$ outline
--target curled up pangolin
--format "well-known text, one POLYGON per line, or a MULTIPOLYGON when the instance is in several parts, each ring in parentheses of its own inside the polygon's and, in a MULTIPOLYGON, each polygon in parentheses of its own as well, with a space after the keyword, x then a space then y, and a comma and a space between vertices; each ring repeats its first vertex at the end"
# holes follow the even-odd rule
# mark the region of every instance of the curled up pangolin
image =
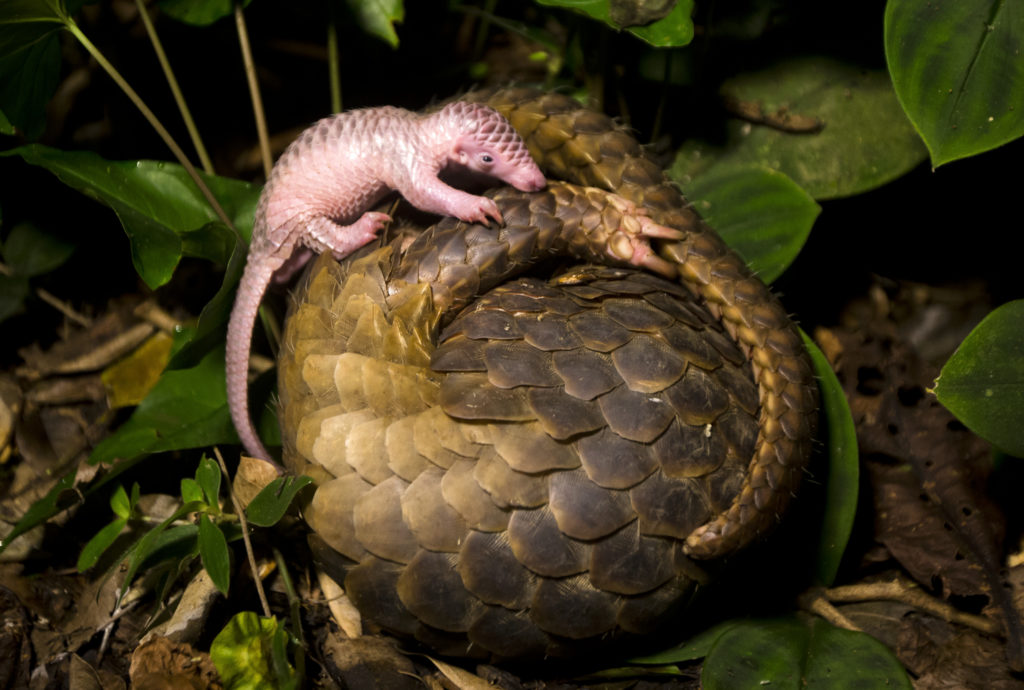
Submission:
POLYGON ((816 386, 798 332, 770 292, 698 217, 627 132, 567 97, 515 88, 463 96, 493 106, 513 123, 548 179, 547 189, 529 194, 505 188, 489 191, 506 224, 498 230, 445 218, 405 246, 400 240, 362 251, 341 265, 324 255, 312 266, 293 303, 278 364, 285 462, 292 471, 313 475, 317 488, 303 509, 317 561, 339 582, 368 621, 449 654, 504 658, 567 654, 621 637, 651 632, 688 601, 702 575, 697 561, 727 556, 765 532, 784 510, 810 453, 816 413, 816 386), (677 274, 672 281, 628 265, 653 233, 660 257, 677 274), (579 264, 553 278, 538 270, 553 258, 579 264))

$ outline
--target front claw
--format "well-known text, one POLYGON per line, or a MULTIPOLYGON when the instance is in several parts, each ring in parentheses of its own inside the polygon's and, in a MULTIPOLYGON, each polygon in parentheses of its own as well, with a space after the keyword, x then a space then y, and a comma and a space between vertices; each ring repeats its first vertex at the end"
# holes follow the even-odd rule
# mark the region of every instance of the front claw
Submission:
POLYGON ((609 238, 607 245, 609 254, 615 258, 646 269, 670 279, 677 277, 676 265, 658 256, 644 237, 632 234, 619 230, 609 238))
POLYGON ((609 253, 616 258, 644 268, 669 278, 676 278, 677 272, 675 264, 661 258, 653 250, 647 238, 654 238, 679 241, 685 238, 686 234, 676 229, 658 224, 628 200, 622 199, 623 203, 628 205, 625 209, 633 211, 623 216, 620 228, 609 238, 608 245, 609 253))

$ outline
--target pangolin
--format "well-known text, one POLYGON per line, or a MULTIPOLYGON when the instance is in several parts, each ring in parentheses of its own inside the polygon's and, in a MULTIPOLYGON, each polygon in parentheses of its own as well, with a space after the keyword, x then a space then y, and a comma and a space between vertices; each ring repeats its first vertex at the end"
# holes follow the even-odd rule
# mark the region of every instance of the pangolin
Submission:
POLYGON ((295 140, 277 162, 260 197, 246 265, 237 292, 227 331, 226 366, 228 401, 234 425, 246 450, 255 457, 271 459, 248 416, 247 373, 252 334, 259 305, 272 276, 286 279, 308 259, 311 252, 329 252, 339 260, 375 238, 390 217, 368 210, 392 189, 421 210, 474 222, 502 221, 496 205, 490 199, 453 188, 439 179, 438 174, 450 164, 492 177, 527 192, 544 188, 545 180, 517 133, 501 115, 485 105, 454 102, 427 116, 391 106, 348 111, 318 121, 295 140))
POLYGON ((498 232, 446 218, 405 247, 398 241, 338 264, 322 256, 295 300, 278 363, 285 460, 291 470, 313 476, 318 487, 304 508, 318 562, 341 583, 367 620, 449 654, 502 658, 569 654, 626 635, 650 632, 686 603, 703 576, 697 561, 731 554, 763 533, 782 514, 809 456, 816 418, 816 384, 798 332, 777 300, 694 212, 632 137, 608 118, 561 95, 508 89, 464 95, 495 107, 515 126, 550 181, 545 191, 525 194, 506 188, 490 192, 507 222, 498 232), (635 245, 652 226, 677 229, 658 243, 659 255, 679 272, 674 283, 634 269, 587 265, 547 281, 523 274, 552 255, 608 264, 608 255, 631 261, 620 245, 635 245))

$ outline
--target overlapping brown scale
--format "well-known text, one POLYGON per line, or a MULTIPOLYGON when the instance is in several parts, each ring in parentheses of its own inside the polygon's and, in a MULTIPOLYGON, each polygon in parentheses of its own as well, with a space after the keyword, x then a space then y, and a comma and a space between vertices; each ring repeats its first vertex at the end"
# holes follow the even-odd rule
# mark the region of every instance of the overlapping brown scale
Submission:
POLYGON ((595 544, 591 554, 590 573, 591 583, 598 589, 619 594, 632 595, 650 592, 675 576, 675 570, 672 555, 676 543, 672 540, 660 537, 650 537, 641 535, 638 522, 634 521, 595 544))
POLYGON ((551 578, 558 578, 585 572, 587 568, 590 546, 581 542, 571 539, 560 531, 554 514, 548 508, 540 508, 533 510, 520 510, 513 513, 508 525, 508 537, 511 548, 517 560, 536 574, 551 578))
POLYGON ((690 596, 701 574, 683 551, 712 557, 742 545, 773 519, 798 479, 815 397, 799 337, 770 295, 702 224, 627 133, 563 95, 503 89, 491 101, 521 132, 551 181, 548 191, 527 195, 505 190, 494 194, 507 223, 501 228, 466 225, 447 219, 430 228, 401 255, 391 246, 365 250, 343 268, 323 257, 313 267, 286 335, 279 369, 287 463, 316 477, 319 485, 305 511, 313 528, 330 539, 320 550, 346 554, 328 566, 366 617, 391 630, 414 637, 446 653, 502 656, 561 654, 580 648, 572 640, 592 641, 651 630, 690 596), (645 207, 655 220, 689 232, 683 241, 658 243, 661 256, 680 263, 681 285, 633 271, 577 268, 552 281, 518 278, 474 303, 474 292, 488 290, 552 252, 606 262, 604 242, 616 229, 623 211, 599 192, 558 184, 559 177, 608 188, 645 207), (331 358, 348 358, 327 383, 331 358), (748 351, 761 388, 749 378, 748 351), (349 433, 341 439, 345 415, 353 415, 349 433))
POLYGON ((611 489, 626 489, 640 482, 658 468, 658 461, 653 453, 651 444, 639 443, 626 439, 607 428, 603 428, 597 432, 580 438, 575 443, 583 468, 590 480, 599 486, 611 489))
POLYGON ((505 533, 488 533, 473 530, 466 536, 459 553, 457 569, 466 588, 485 603, 503 606, 508 609, 525 609, 529 607, 539 578, 517 560, 512 550, 508 537, 505 533))

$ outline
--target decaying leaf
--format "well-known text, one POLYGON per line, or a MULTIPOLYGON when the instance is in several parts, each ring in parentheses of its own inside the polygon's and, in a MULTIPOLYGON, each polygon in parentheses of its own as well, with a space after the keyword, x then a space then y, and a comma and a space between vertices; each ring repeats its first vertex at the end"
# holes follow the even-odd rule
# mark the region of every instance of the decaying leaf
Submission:
POLYGON ((190 644, 174 642, 168 638, 157 635, 151 635, 141 643, 132 655, 129 673, 133 690, 156 690, 166 688, 191 687, 218 690, 224 687, 208 654, 195 650, 190 644))

